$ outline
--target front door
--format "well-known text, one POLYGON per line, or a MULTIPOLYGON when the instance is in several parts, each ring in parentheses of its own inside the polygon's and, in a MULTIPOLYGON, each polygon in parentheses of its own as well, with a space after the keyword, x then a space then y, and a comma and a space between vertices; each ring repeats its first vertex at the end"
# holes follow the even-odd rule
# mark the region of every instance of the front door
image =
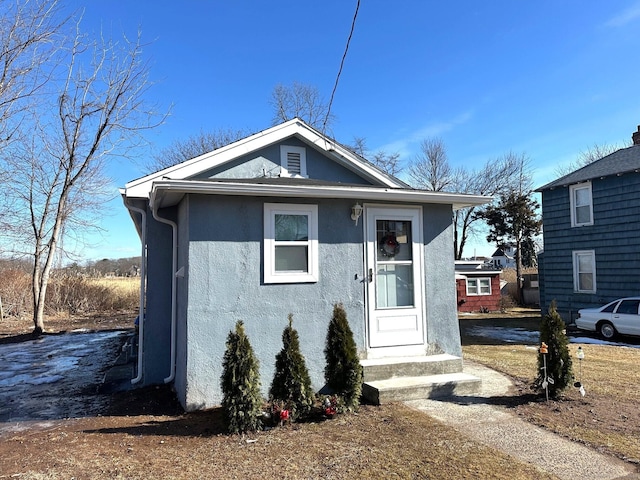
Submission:
POLYGON ((366 207, 367 258, 367 289, 369 346, 373 348, 382 347, 393 347, 424 344, 424 321, 422 305, 422 243, 421 208, 412 208, 366 207))

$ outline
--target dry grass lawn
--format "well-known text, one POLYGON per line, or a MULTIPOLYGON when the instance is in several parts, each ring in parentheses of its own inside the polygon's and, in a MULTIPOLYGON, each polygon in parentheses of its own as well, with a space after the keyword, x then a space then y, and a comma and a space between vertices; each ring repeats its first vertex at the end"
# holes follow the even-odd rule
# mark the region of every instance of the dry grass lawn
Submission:
MULTIPOLYGON (((600 345, 582 344, 585 355, 581 371, 579 361, 573 358, 573 368, 575 379, 580 380, 586 391, 586 396, 582 397, 575 386, 566 390, 560 399, 547 403, 540 394, 535 401, 524 402, 514 407, 517 413, 527 420, 573 440, 636 463, 640 462, 640 391, 638 387, 640 383, 640 349, 600 345)), ((537 350, 534 346, 516 345, 468 345, 463 347, 465 358, 479 362, 508 375, 514 379, 521 397, 532 393, 530 388, 536 373, 537 350)), ((572 343, 571 348, 575 352, 578 345, 572 343)))

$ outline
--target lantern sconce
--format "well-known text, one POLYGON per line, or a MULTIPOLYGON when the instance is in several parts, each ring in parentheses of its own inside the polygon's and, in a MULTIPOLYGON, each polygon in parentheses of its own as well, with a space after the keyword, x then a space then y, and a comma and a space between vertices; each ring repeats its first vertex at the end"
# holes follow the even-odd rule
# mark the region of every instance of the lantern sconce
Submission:
POLYGON ((361 204, 357 203, 351 207, 351 219, 355 221, 355 225, 357 226, 358 225, 358 221, 362 213, 363 209, 362 205, 361 204))

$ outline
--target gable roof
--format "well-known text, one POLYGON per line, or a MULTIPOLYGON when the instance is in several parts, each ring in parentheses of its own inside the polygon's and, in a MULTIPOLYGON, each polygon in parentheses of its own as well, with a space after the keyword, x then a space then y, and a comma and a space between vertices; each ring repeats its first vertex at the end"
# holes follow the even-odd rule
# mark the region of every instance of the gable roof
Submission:
POLYGON ((148 200, 151 210, 177 205, 186 194, 191 194, 315 198, 336 198, 372 201, 385 201, 451 205, 455 209, 481 205, 491 201, 492 197, 477 195, 429 191, 414 189, 400 180, 387 174, 363 158, 296 118, 200 156, 127 183, 121 193, 126 206, 128 199, 148 200), (359 185, 302 178, 256 178, 244 179, 198 178, 199 174, 255 151, 277 143, 293 136, 300 139, 308 145, 369 181, 372 185, 359 185))
POLYGON ((352 170, 373 184, 393 188, 408 188, 407 184, 398 179, 387 174, 360 156, 354 153, 339 143, 325 136, 299 119, 295 118, 202 155, 129 182, 125 186, 125 196, 132 198, 149 198, 153 182, 164 179, 181 180, 192 178, 203 172, 222 165, 241 156, 294 136, 298 138, 340 164, 352 170))
POLYGON ((541 187, 535 190, 538 192, 556 187, 580 183, 599 178, 623 174, 633 172, 637 173, 640 172, 640 145, 634 145, 616 151, 579 169, 541 187))

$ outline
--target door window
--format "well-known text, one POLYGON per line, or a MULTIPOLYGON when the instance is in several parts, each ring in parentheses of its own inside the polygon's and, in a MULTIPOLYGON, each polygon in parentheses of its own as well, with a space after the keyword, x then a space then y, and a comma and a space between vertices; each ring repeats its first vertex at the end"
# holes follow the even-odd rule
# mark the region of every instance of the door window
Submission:
POLYGON ((376 261, 377 283, 376 300, 378 308, 414 307, 413 251, 411 233, 411 221, 376 220, 376 261))

